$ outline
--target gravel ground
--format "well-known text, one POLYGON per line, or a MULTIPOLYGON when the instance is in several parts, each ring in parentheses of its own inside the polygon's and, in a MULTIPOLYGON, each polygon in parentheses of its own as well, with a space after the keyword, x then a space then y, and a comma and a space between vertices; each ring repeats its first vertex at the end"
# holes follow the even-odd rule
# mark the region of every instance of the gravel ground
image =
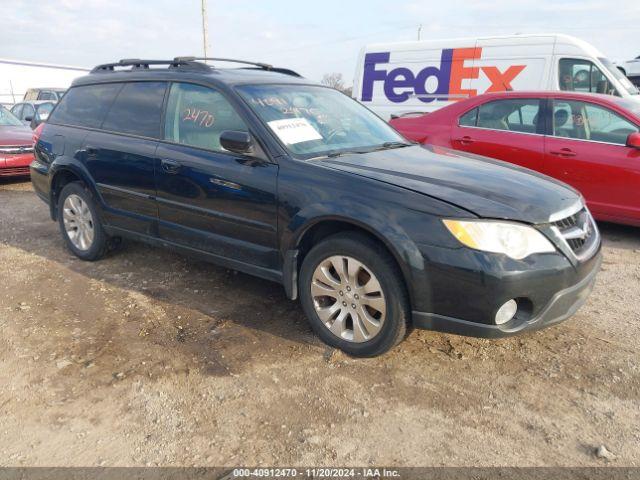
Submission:
POLYGON ((546 330, 495 341, 416 331, 403 344, 385 356, 367 360, 352 359, 321 344, 312 333, 298 304, 287 300, 281 286, 129 241, 101 262, 87 263, 74 258, 64 247, 57 227, 27 181, 0 181, 0 466, 288 465, 389 466, 640 466, 640 229, 601 224, 605 243, 603 271, 587 304, 570 320, 546 330), (606 446, 608 458, 600 458, 595 451, 606 446))

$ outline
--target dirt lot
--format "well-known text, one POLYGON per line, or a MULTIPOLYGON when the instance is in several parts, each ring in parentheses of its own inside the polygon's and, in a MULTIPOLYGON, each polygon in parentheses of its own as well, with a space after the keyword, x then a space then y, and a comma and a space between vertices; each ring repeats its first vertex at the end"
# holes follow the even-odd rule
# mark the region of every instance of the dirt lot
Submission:
POLYGON ((67 252, 44 204, 34 196, 29 183, 0 181, 0 466, 129 465, 429 465, 595 465, 640 466, 640 229, 602 225, 606 257, 594 294, 573 319, 550 329, 496 342, 420 331, 385 357, 368 360, 351 359, 322 345, 312 334, 297 303, 286 300, 281 286, 128 241, 118 252, 97 263, 84 263, 67 252), (616 456, 608 460, 595 457, 594 449, 602 444, 616 456))

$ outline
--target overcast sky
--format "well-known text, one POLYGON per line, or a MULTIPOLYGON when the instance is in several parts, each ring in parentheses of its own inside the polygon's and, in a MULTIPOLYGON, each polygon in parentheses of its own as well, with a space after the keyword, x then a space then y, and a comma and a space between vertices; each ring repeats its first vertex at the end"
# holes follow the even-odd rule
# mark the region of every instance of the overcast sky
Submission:
MULTIPOLYGON (((324 73, 341 72, 349 83, 353 76, 358 50, 366 43, 412 40, 417 38, 418 25, 422 24, 422 39, 502 34, 551 32, 571 34, 590 42, 613 60, 626 60, 640 55, 640 0, 595 1, 591 0, 493 0, 489 1, 433 0, 414 1, 406 0, 321 0, 312 2, 300 0, 208 0, 208 16, 210 55, 260 61, 295 69, 307 77, 318 80, 324 73)), ((200 0, 169 1, 165 0, 0 0, 2 18, 0 32, 0 57, 87 67, 123 58, 172 58, 179 55, 202 55, 202 38, 200 0)))

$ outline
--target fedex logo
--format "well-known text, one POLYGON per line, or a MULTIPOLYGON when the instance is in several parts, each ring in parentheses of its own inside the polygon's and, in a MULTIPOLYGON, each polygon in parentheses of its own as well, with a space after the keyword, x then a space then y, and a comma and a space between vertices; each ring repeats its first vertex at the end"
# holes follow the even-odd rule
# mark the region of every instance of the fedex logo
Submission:
POLYGON ((361 101, 372 101, 374 84, 379 81, 383 83, 384 94, 389 101, 396 103, 402 103, 415 94, 421 102, 428 103, 437 100, 445 101, 461 99, 478 94, 476 89, 466 89, 462 87, 463 81, 469 79, 478 79, 481 71, 491 83, 486 92, 493 92, 510 90, 512 81, 524 70, 525 65, 511 65, 503 71, 494 66, 487 66, 475 67, 465 66, 465 61, 471 63, 475 59, 481 59, 482 48, 442 49, 440 66, 429 66, 415 73, 407 67, 400 67, 388 71, 378 66, 390 63, 390 52, 371 53, 365 54, 365 60, 361 101), (437 85, 428 91, 427 83, 437 85))

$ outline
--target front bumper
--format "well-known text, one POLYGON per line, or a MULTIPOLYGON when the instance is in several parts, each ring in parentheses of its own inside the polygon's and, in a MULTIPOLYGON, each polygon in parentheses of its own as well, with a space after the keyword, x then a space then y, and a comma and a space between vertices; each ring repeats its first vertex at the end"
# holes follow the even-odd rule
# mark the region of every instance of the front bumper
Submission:
POLYGON ((19 154, 15 155, 0 156, 0 177, 21 176, 29 175, 29 165, 34 158, 33 154, 19 154))
POLYGON ((503 325, 475 322, 433 313, 428 313, 416 311, 412 313, 414 327, 474 337, 493 338, 498 338, 510 336, 524 331, 538 329, 558 323, 572 316, 586 301, 595 284, 596 277, 602 262, 602 256, 600 250, 588 261, 588 272, 583 272, 584 276, 578 282, 571 286, 557 291, 543 307, 535 309, 530 317, 521 318, 517 317, 503 325))

